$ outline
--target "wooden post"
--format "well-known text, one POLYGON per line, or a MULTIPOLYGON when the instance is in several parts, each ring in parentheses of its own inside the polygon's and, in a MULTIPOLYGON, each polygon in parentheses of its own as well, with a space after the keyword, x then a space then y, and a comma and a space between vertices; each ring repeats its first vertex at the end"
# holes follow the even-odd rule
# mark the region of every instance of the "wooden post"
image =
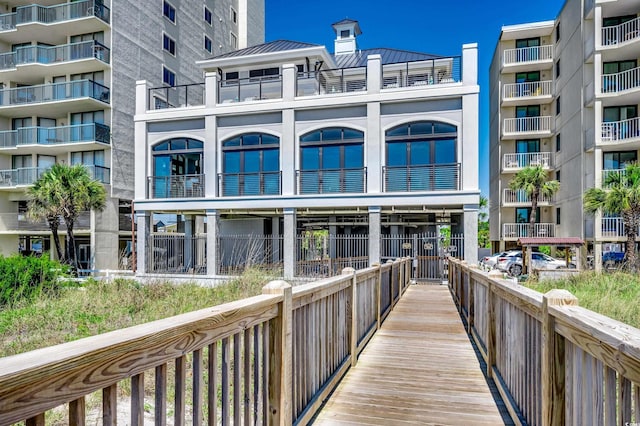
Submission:
POLYGON ((278 316, 271 321, 271 331, 269 335, 269 384, 269 420, 268 424, 285 426, 292 423, 293 415, 291 402, 292 394, 292 288, 286 281, 270 281, 263 289, 263 294, 275 294, 284 296, 280 306, 278 316))
POLYGON ((351 325, 350 344, 351 366, 355 367, 357 360, 357 346, 358 340, 357 319, 357 282, 356 269, 349 267, 342 269, 342 275, 352 275, 352 281, 351 288, 352 286, 351 307, 351 325))
POLYGON ((375 291, 376 293, 376 330, 379 330, 381 323, 381 283, 382 271, 380 263, 374 263, 373 266, 378 268, 378 271, 375 291))
POLYGON ((563 425, 565 418, 565 374, 564 353, 565 345, 563 337, 555 333, 555 320, 549 313, 549 306, 557 306, 578 305, 578 299, 566 290, 554 289, 543 295, 542 314, 542 357, 541 361, 542 399, 542 426, 563 425))
MULTIPOLYGON (((468 285, 469 291, 468 304, 469 304, 467 312, 468 313, 467 320, 468 333, 471 337, 472 333, 472 329, 474 325, 475 315, 475 287, 474 283, 472 279, 471 271, 469 271, 468 276, 468 285)), ((478 267, 475 265, 470 265, 471 270, 478 267)))
POLYGON ((489 378, 493 377, 492 369, 496 362, 496 333, 495 296, 493 290, 493 284, 490 279, 487 288, 487 343, 486 341, 487 358, 486 362, 487 366, 486 376, 489 378))

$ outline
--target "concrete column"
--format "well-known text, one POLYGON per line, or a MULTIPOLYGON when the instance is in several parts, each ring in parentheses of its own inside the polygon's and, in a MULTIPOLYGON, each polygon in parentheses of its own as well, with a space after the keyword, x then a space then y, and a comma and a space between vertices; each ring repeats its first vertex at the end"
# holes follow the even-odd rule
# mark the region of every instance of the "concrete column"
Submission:
POLYGON ((380 124, 380 102, 372 102, 367 104, 367 129, 365 137, 365 164, 367 168, 367 193, 382 193, 382 171, 383 159, 382 154, 385 142, 383 133, 380 124))
POLYGON ((206 255, 207 275, 212 276, 217 275, 217 248, 217 240, 219 229, 219 213, 215 210, 206 210, 207 224, 207 236, 206 242, 207 246, 206 255))
POLYGON ((190 271, 194 266, 193 248, 194 224, 194 220, 192 215, 185 215, 184 219, 184 233, 185 239, 184 244, 183 267, 185 268, 185 272, 190 271))
POLYGON ((294 208, 285 208, 284 213, 283 247, 284 277, 286 279, 290 279, 295 276, 296 256, 296 212, 294 208))
POLYGON ((603 184, 602 175, 602 171, 603 159, 602 148, 597 147, 594 151, 595 170, 594 183, 594 188, 602 188, 602 182, 603 184))
POLYGON ((208 108, 212 108, 216 106, 218 98, 218 76, 217 72, 206 72, 205 75, 205 106, 208 108))
POLYGON ((142 211, 144 212, 135 212, 135 218, 137 227, 136 242, 136 259, 137 263, 136 274, 143 274, 147 273, 151 265, 146 264, 148 251, 152 249, 147 246, 147 239, 151 232, 152 223, 151 222, 151 216, 150 212, 142 211))
POLYGON ((282 70, 282 93, 284 101, 293 101, 296 94, 296 87, 297 69, 296 65, 292 64, 284 64, 282 70))
POLYGON ((368 55, 367 60, 367 92, 370 94, 379 94, 382 84, 382 74, 381 55, 376 54, 374 55, 368 55))
POLYGON ((381 262, 381 207, 377 206, 371 206, 369 209, 369 238, 368 242, 369 260, 369 265, 381 262))
POLYGON ((143 114, 147 111, 149 104, 149 86, 146 80, 137 80, 136 83, 136 89, 135 96, 136 94, 135 107, 135 115, 143 114))
POLYGON ((478 80, 478 47, 477 43, 470 43, 468 44, 463 44, 462 49, 462 79, 464 85, 476 85, 478 80))
POLYGON ((477 264, 478 260, 477 252, 478 246, 477 242, 478 240, 478 233, 477 229, 478 213, 479 208, 478 205, 464 205, 464 260, 471 265, 477 264))
POLYGON ((281 232, 280 227, 280 222, 279 217, 273 217, 272 220, 272 248, 273 246, 271 257, 272 255, 272 264, 277 264, 281 261, 280 243, 281 232))
MULTIPOLYGON (((152 171, 149 166, 149 158, 150 154, 147 149, 147 141, 146 124, 143 122, 135 121, 134 126, 134 151, 136 167, 134 173, 134 193, 135 199, 140 199, 151 198, 152 194, 147 194, 147 176, 152 176, 152 171)), ((145 80, 136 82, 136 114, 145 114, 149 100, 148 97, 148 86, 145 80)))
POLYGON ((217 134, 217 123, 216 116, 210 115, 205 117, 205 140, 203 152, 203 156, 204 160, 203 169, 205 184, 205 197, 209 199, 214 198, 218 195, 218 178, 217 174, 218 170, 218 160, 219 162, 217 147, 218 147, 217 134))
POLYGON ((296 154, 295 119, 295 114, 293 109, 287 109, 282 111, 282 137, 280 143, 282 179, 282 195, 294 195, 296 186, 295 184, 296 154))
POLYGON ((595 270, 599 272, 602 271, 602 242, 598 241, 594 242, 594 253, 593 251, 594 259, 594 266, 595 270))
POLYGON ((464 190, 479 190, 479 184, 478 179, 479 173, 478 162, 479 154, 478 149, 479 143, 478 139, 479 119, 479 98, 478 94, 463 95, 462 104, 463 118, 462 129, 458 129, 458 134, 462 136, 458 138, 458 162, 461 163, 461 177, 460 188, 464 190))
MULTIPOLYGON (((337 239, 329 237, 329 256, 331 259, 335 259, 337 257, 336 240, 337 239)), ((337 220, 336 216, 329 216, 329 222, 335 224, 330 225, 329 226, 329 234, 330 236, 337 235, 337 226, 335 225, 337 220)))
POLYGON ((602 30, 601 32, 602 24, 602 5, 594 5, 594 13, 595 35, 594 33, 595 39, 595 47, 597 51, 602 45, 602 30))

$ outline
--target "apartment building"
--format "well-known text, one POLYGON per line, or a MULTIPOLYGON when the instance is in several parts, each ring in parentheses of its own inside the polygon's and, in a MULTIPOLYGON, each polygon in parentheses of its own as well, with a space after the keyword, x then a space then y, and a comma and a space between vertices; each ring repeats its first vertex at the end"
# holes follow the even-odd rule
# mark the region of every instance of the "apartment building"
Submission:
POLYGON ((531 212, 531 202, 524 193, 510 190, 508 185, 514 174, 527 165, 542 165, 548 172, 549 179, 559 180, 561 188, 554 198, 540 200, 534 237, 580 237, 588 241, 588 251, 593 254, 598 266, 603 251, 623 250, 624 231, 620 217, 590 216, 583 211, 582 196, 589 187, 601 187, 607 173, 620 173, 626 163, 637 161, 640 142, 638 107, 640 100, 640 83, 638 63, 640 55, 640 3, 631 0, 595 1, 567 0, 557 18, 551 21, 506 26, 502 28, 490 69, 490 228, 493 250, 501 250, 515 247, 518 237, 529 236, 527 226, 531 212))
POLYGON ((51 250, 50 234, 46 223, 33 223, 26 218, 26 189, 53 163, 84 164, 93 177, 104 183, 108 194, 107 207, 102 213, 82 213, 74 228, 77 238, 81 269, 113 269, 122 267, 120 255, 129 252, 132 239, 132 202, 134 191, 134 145, 135 81, 142 78, 157 86, 163 86, 168 95, 177 86, 202 81, 202 71, 192 65, 198 60, 264 41, 264 0, 171 0, 147 2, 116 0, 85 0, 65 2, 45 0, 33 5, 23 0, 0 1, 0 255, 39 253, 51 250))
POLYGON ((460 56, 445 56, 383 48, 367 49, 356 46, 361 29, 357 21, 346 19, 332 24, 336 36, 333 54, 325 46, 295 41, 278 40, 206 59, 197 64, 206 72, 204 84, 185 87, 179 99, 203 99, 187 92, 204 90, 204 102, 180 108, 163 108, 163 93, 149 89, 147 81, 138 82, 136 117, 136 218, 138 229, 138 273, 197 274, 210 277, 228 274, 248 264, 281 267, 284 277, 332 275, 349 265, 357 268, 403 256, 415 257, 414 269, 420 279, 442 279, 444 254, 449 253, 476 261, 478 201, 478 118, 477 45, 464 45, 460 56), (173 233, 158 226, 160 222, 177 224, 173 233))

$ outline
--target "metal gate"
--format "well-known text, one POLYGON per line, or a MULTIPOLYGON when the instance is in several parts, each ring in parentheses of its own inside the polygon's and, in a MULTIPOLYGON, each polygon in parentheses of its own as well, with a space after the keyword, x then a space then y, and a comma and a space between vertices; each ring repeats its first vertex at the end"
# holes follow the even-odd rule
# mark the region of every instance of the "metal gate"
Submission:
POLYGON ((383 262, 401 257, 409 257, 413 258, 412 278, 417 281, 425 281, 440 282, 447 279, 448 266, 446 260, 448 256, 463 258, 464 239, 462 233, 449 236, 441 235, 435 232, 403 235, 382 235, 381 240, 381 257, 383 262))

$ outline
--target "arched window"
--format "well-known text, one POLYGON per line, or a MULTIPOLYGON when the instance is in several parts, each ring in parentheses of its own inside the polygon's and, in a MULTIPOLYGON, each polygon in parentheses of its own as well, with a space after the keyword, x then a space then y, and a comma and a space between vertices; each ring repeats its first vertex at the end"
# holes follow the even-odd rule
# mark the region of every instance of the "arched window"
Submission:
POLYGON ((174 138, 157 144, 152 148, 153 164, 153 176, 151 180, 151 192, 154 198, 171 198, 200 197, 204 196, 204 175, 202 174, 203 142, 188 138, 174 138))
POLYGON ((422 121, 402 125, 389 129, 386 133, 385 191, 430 191, 459 189, 459 165, 457 161, 457 127, 450 124, 434 121, 422 121))
POLYGON ((354 129, 334 127, 322 129, 303 135, 300 140, 300 161, 301 169, 298 174, 298 192, 302 194, 343 193, 364 193, 365 183, 364 154, 364 133, 354 129))
POLYGON ((220 175, 220 191, 223 196, 261 195, 275 195, 281 193, 279 155, 279 138, 270 134, 260 133, 249 133, 226 140, 222 142, 223 165, 223 171, 220 175))

